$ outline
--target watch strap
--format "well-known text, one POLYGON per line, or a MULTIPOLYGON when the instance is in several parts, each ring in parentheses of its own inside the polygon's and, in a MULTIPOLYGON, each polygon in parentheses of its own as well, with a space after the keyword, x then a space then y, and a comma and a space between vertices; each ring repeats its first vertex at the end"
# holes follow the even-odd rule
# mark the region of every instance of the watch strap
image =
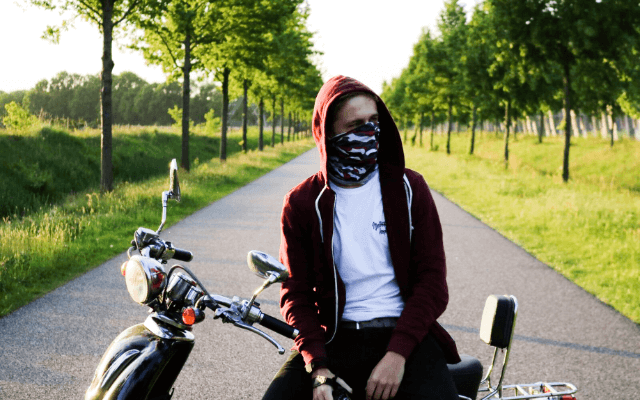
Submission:
POLYGON ((319 375, 314 378, 312 387, 314 389, 318 387, 323 385, 328 384, 334 387, 336 378, 329 378, 325 376, 321 375, 319 375))

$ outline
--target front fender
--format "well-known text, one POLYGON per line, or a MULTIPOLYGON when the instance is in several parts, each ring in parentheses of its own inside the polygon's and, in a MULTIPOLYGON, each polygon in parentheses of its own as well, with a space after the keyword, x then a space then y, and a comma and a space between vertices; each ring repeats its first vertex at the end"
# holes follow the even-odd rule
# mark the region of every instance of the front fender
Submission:
MULTIPOLYGON (((157 326, 154 333, 147 327, 149 319, 146 324, 135 325, 125 330, 112 342, 99 363, 90 386, 85 395, 85 400, 150 400, 168 393, 185 363, 194 345, 193 335, 187 332, 180 331, 178 335, 158 335, 157 326)), ((166 333, 168 328, 163 328, 166 333)))

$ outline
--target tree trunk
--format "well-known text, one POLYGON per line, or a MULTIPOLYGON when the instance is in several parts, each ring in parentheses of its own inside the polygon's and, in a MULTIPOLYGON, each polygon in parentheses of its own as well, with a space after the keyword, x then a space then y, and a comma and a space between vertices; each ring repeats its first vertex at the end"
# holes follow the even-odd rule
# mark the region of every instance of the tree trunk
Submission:
POLYGON ((609 106, 607 106, 607 119, 609 132, 610 140, 610 146, 613 147, 615 138, 614 133, 615 118, 613 116, 613 107, 609 106))
POLYGON ((263 133, 264 125, 264 101, 262 97, 260 97, 259 104, 259 151, 263 151, 264 147, 263 133))
POLYGON ((247 153, 248 149, 247 140, 247 135, 248 113, 248 91, 249 83, 247 79, 244 79, 243 82, 243 115, 242 138, 242 148, 244 153, 247 153))
POLYGON ((424 119, 424 112, 421 112, 420 122, 419 141, 419 146, 422 147, 423 143, 423 137, 424 119))
MULTIPOLYGON (((291 139, 292 118, 292 113, 293 112, 289 111, 288 118, 287 138, 287 141, 290 141, 291 139)), ((295 141, 295 134, 293 138, 295 141)))
POLYGON ((580 130, 580 136, 585 138, 588 136, 587 131, 586 125, 583 118, 585 116, 581 115, 577 115, 578 126, 580 130))
POLYGON ((634 137, 631 134, 630 126, 628 116, 625 114, 623 114, 623 117, 625 130, 630 137, 634 137))
POLYGON ((434 149, 434 145, 433 140, 434 142, 435 121, 435 113, 433 109, 431 112, 430 131, 430 150, 433 151, 434 149))
POLYGON ((577 121, 576 116, 576 114, 574 110, 571 110, 570 117, 571 122, 572 126, 572 132, 574 137, 576 137, 580 136, 580 132, 577 121))
MULTIPOLYGON (((571 125, 570 120, 567 120, 565 124, 565 142, 563 162, 563 181, 566 182, 569 180, 569 154, 571 142, 571 125)), ((565 115, 570 118, 572 102, 571 93, 570 66, 566 63, 564 66, 564 103, 565 115)))
POLYGON ((271 147, 275 147, 276 124, 276 99, 275 94, 272 98, 272 132, 271 143, 271 147))
POLYGON ((607 120, 604 112, 602 112, 601 115, 601 136, 604 140, 605 139, 608 137, 607 120))
POLYGON ((468 154, 472 155, 474 154, 475 140, 476 121, 477 115, 477 107, 475 103, 473 104, 472 117, 472 125, 471 134, 470 153, 468 154))
POLYGON ((553 136, 557 136, 557 132, 556 128, 553 114, 551 110, 548 110, 549 126, 549 130, 551 135, 553 136))
POLYGON ((452 99, 453 98, 449 97, 448 102, 448 120, 447 137, 447 141, 446 150, 447 154, 450 154, 450 143, 452 127, 452 99))
POLYGON ((303 137, 304 136, 304 132, 302 132, 300 118, 300 113, 298 112, 296 112, 294 121, 294 125, 295 131, 299 136, 299 137, 303 137))
POLYGON ((298 114, 296 111, 294 114, 293 112, 292 127, 292 133, 294 137, 295 138, 299 138, 298 133, 297 124, 297 120, 298 114))
POLYGON ((222 89, 223 99, 222 122, 221 134, 220 147, 220 161, 226 161, 227 156, 226 152, 227 142, 228 116, 229 106, 229 79, 230 69, 225 67, 223 71, 222 89))
POLYGON ((544 115, 542 111, 540 111, 539 120, 540 120, 540 124, 538 130, 538 143, 542 143, 543 139, 544 129, 544 115))
POLYGON ((187 171, 190 171, 189 152, 189 125, 190 103, 190 79, 191 63, 190 58, 191 44, 190 46, 191 37, 189 29, 187 28, 184 42, 185 54, 183 70, 183 75, 182 122, 182 144, 181 167, 187 171))
POLYGON ((284 98, 281 98, 280 101, 280 107, 281 115, 280 119, 281 135, 281 144, 285 143, 284 142, 284 98))
POLYGON ((403 129, 404 130, 403 135, 404 135, 403 142, 405 144, 407 143, 408 127, 408 117, 406 117, 404 118, 403 129))
POLYGON ((102 1, 102 20, 103 42, 103 49, 101 79, 101 126, 102 130, 101 137, 101 178, 100 185, 102 193, 113 191, 112 139, 112 74, 114 63, 112 59, 113 19, 113 0, 102 1))
POLYGON ((504 157, 505 169, 508 165, 509 155, 509 140, 511 121, 511 99, 509 98, 506 105, 505 110, 505 124, 504 147, 504 157))
POLYGON ((416 141, 419 129, 419 125, 418 124, 414 122, 414 133, 412 137, 411 138, 411 145, 414 146, 416 141))

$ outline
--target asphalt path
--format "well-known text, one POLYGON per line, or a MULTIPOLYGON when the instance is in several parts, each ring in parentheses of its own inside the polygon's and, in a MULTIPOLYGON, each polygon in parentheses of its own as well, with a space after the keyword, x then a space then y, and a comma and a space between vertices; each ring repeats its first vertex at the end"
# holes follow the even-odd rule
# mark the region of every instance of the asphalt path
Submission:
MULTIPOLYGON (((486 369, 493 351, 478 338, 478 331, 485 300, 489 294, 513 294, 520 303, 517 324, 505 383, 571 382, 579 388, 578 399, 640 399, 640 327, 561 276, 520 248, 437 193, 433 192, 443 226, 451 303, 440 321, 452 334, 461 352, 479 357, 486 369)), ((129 299, 119 267, 126 258, 124 253, 0 320, 0 399, 82 399, 101 356, 111 341, 125 328, 144 321, 148 310, 129 299)), ((248 297, 261 282, 246 266, 246 253, 254 249, 277 255, 279 243, 279 220, 283 196, 293 186, 316 171, 320 162, 316 150, 312 150, 167 229, 162 236, 179 247, 191 250, 195 255, 190 267, 210 291, 228 296, 248 297)), ((253 334, 212 319, 208 318, 194 328, 196 345, 176 384, 174 399, 259 399, 286 356, 279 355, 271 344, 253 334)), ((278 316, 278 287, 271 287, 260 298, 263 311, 278 316)), ((288 349, 293 342, 282 339, 281 343, 288 349)))

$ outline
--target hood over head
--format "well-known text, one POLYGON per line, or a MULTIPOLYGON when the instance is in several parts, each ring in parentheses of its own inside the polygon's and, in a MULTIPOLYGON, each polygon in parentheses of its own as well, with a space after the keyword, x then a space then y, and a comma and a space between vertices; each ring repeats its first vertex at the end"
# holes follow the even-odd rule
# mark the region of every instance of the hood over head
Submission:
POLYGON ((378 155, 378 163, 381 173, 390 172, 394 170, 401 174, 403 173, 405 164, 400 133, 384 102, 368 87, 355 79, 339 75, 329 79, 323 86, 316 97, 312 125, 313 135, 320 154, 321 162, 321 174, 325 182, 328 182, 327 165, 327 118, 332 104, 336 102, 339 98, 349 93, 358 92, 368 93, 375 98, 379 116, 380 135, 378 155))

